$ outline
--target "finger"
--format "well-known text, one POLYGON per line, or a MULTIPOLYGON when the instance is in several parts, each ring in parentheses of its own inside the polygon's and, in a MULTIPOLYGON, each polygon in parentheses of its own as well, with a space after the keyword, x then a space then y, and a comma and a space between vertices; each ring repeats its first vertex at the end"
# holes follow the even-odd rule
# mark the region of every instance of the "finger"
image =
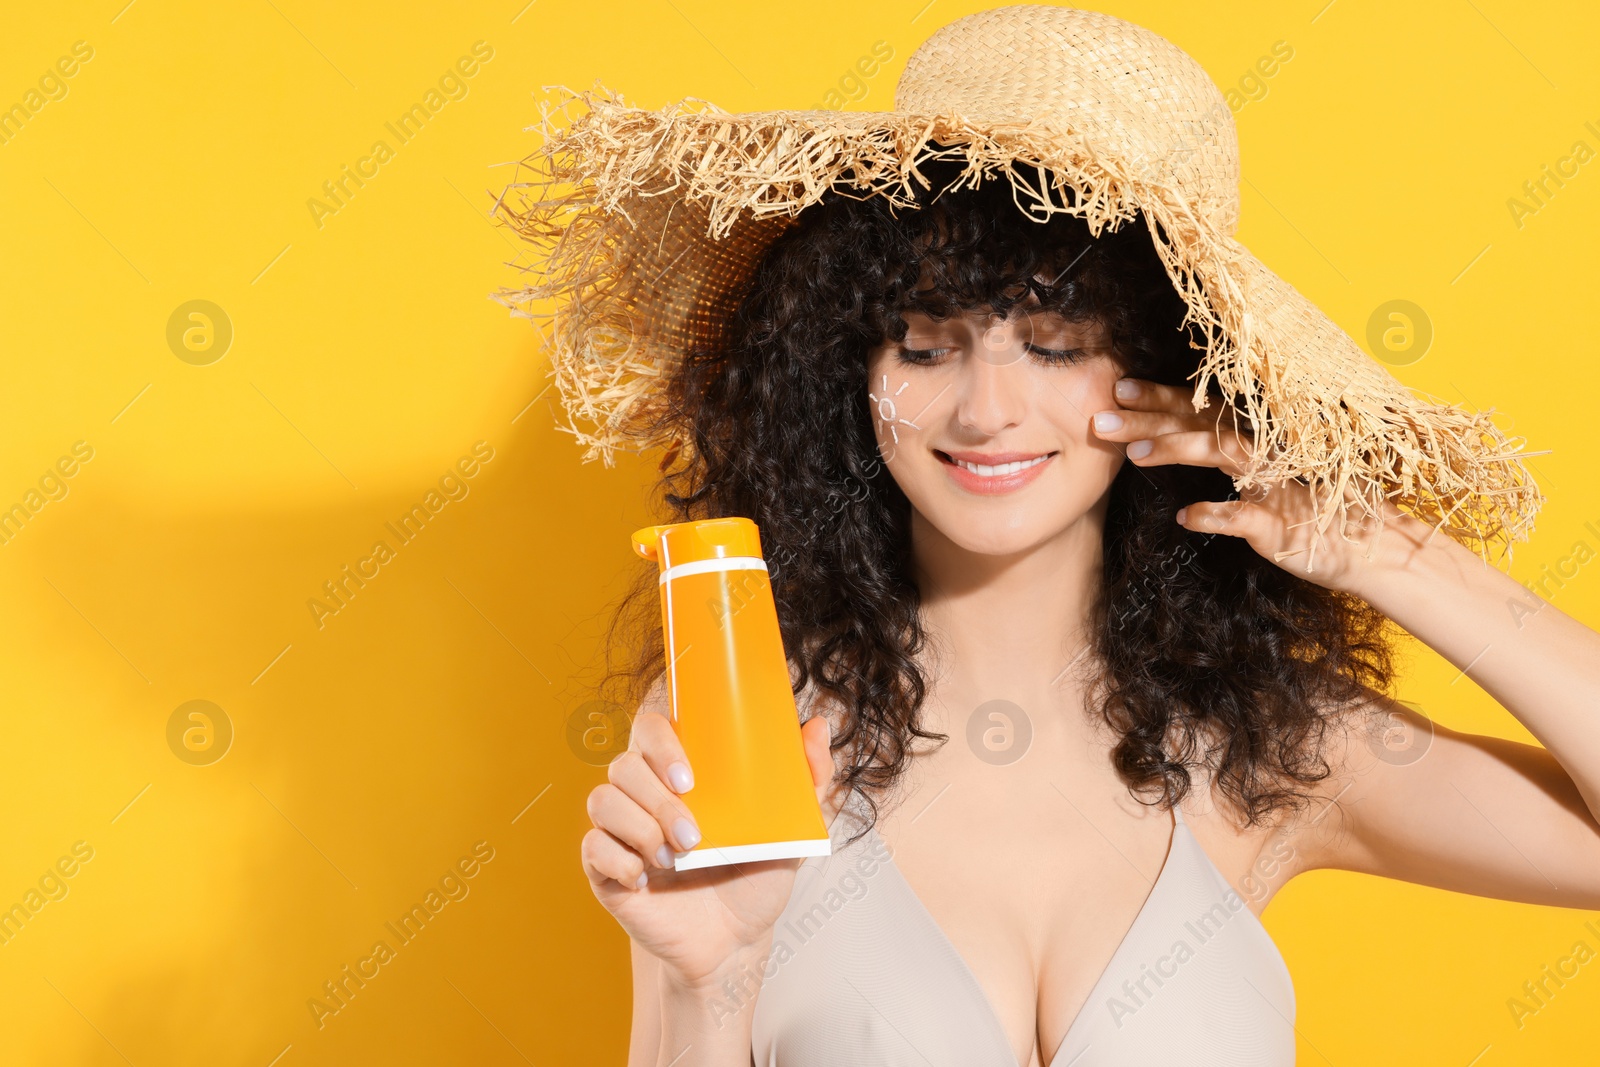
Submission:
MULTIPOLYGON (((1114 394, 1117 404, 1122 408, 1139 411, 1159 411, 1187 415, 1196 414, 1193 402, 1194 388, 1189 385, 1173 386, 1144 379, 1124 377, 1114 384, 1114 394)), ((1221 400, 1220 393, 1213 387, 1207 392, 1207 400, 1212 401, 1221 400)), ((1214 409, 1209 405, 1202 410, 1208 413, 1214 409)))
POLYGON ((692 814, 687 807, 648 764, 641 752, 630 750, 614 758, 608 766, 608 780, 657 821, 667 843, 678 851, 690 851, 703 839, 692 814))
POLYGON ((642 857, 649 857, 657 867, 666 869, 674 867, 674 855, 667 843, 660 825, 654 817, 616 786, 607 783, 598 786, 590 792, 587 803, 587 811, 595 827, 606 831, 642 857))
POLYGON ((640 752, 660 779, 678 793, 687 793, 693 787, 693 772, 671 720, 666 714, 648 712, 638 716, 633 724, 629 747, 640 752))
POLYGON ((1250 539, 1270 533, 1270 524, 1275 520, 1268 510, 1258 505, 1241 500, 1220 502, 1200 501, 1179 509, 1176 517, 1178 522, 1187 529, 1202 533, 1218 533, 1250 539))
POLYGON ((604 830, 594 828, 587 832, 581 842, 580 853, 583 868, 592 885, 597 889, 605 886, 608 881, 613 881, 626 890, 642 889, 648 880, 643 860, 604 830))
POLYGON ((1212 419, 1209 414, 1175 413, 1160 410, 1147 412, 1128 409, 1114 409, 1095 413, 1091 420, 1091 426, 1096 436, 1102 440, 1126 442, 1211 427, 1212 419))
POLYGON ((1163 434, 1152 438, 1142 438, 1129 442, 1126 449, 1127 458, 1138 466, 1152 466, 1176 464, 1219 468, 1230 475, 1243 473, 1252 455, 1250 440, 1230 430, 1203 429, 1163 434))
POLYGON ((825 820, 830 823, 841 805, 842 790, 836 788, 836 766, 830 749, 832 728, 831 723, 825 715, 817 714, 802 725, 801 730, 804 747, 817 795, 825 820))

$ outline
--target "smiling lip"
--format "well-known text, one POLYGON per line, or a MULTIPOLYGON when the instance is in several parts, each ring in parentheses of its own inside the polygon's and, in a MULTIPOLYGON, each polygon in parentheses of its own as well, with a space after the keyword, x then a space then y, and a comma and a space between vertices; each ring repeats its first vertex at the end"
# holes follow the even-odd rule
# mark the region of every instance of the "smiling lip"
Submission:
POLYGON ((1013 492, 1037 478, 1057 453, 1004 452, 990 453, 966 452, 946 452, 934 450, 957 485, 973 493, 991 495, 1013 492), (979 473, 962 464, 991 468, 1022 464, 1027 465, 1005 473, 979 473))

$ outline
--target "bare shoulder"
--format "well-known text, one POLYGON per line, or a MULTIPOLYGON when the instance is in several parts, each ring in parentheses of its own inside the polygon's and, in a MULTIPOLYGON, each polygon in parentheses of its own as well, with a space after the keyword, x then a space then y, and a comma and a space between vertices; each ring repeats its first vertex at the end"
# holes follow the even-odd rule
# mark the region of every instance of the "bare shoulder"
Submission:
POLYGON ((1293 863, 1298 812, 1282 808, 1252 822, 1244 808, 1217 779, 1215 767, 1190 767, 1191 788, 1181 805, 1188 829, 1214 864, 1256 914, 1260 914, 1274 895, 1296 872, 1293 863))
POLYGON ((1253 869, 1270 894, 1299 874, 1328 866, 1340 836, 1348 830, 1337 814, 1357 778, 1364 773, 1378 748, 1401 760, 1409 742, 1427 731, 1405 717, 1406 707, 1363 685, 1358 697, 1342 705, 1326 705, 1318 710, 1324 727, 1301 757, 1302 769, 1325 773, 1308 782, 1286 780, 1283 787, 1297 795, 1266 820, 1252 837, 1257 849, 1253 869))
POLYGON ((1301 787, 1308 801, 1285 815, 1273 842, 1287 844, 1291 853, 1290 876, 1310 870, 1344 866, 1339 859, 1348 847, 1352 826, 1349 815, 1371 789, 1382 787, 1382 781, 1372 776, 1387 769, 1401 770, 1419 762, 1434 742, 1438 727, 1414 706, 1362 685, 1357 697, 1341 705, 1326 705, 1318 710, 1324 724, 1320 748, 1312 755, 1326 764, 1327 776, 1301 787))
MULTIPOLYGON (((1303 754, 1302 767, 1325 775, 1306 782, 1284 779, 1277 787, 1294 794, 1270 813, 1252 820, 1230 790, 1217 781, 1214 767, 1190 767, 1192 787, 1183 804, 1184 816, 1195 836, 1216 865, 1258 913, 1289 880, 1303 872, 1329 865, 1340 834, 1348 832, 1341 819, 1328 817, 1348 796, 1352 780, 1364 772, 1376 748, 1396 759, 1403 759, 1408 739, 1428 736, 1428 727, 1406 716, 1406 707, 1364 688, 1359 698, 1343 706, 1324 708, 1322 736, 1311 738, 1312 748, 1303 754)), ((1213 735, 1201 744, 1216 752, 1227 739, 1213 735)))
POLYGON ((1305 789, 1312 801, 1288 817, 1267 845, 1287 852, 1287 876, 1321 868, 1355 871, 1497 899, 1580 908, 1600 907, 1600 828, 1573 781, 1550 752, 1539 745, 1455 730, 1433 720, 1418 706, 1366 688, 1346 706, 1323 709, 1326 728, 1321 753, 1329 774, 1305 789))

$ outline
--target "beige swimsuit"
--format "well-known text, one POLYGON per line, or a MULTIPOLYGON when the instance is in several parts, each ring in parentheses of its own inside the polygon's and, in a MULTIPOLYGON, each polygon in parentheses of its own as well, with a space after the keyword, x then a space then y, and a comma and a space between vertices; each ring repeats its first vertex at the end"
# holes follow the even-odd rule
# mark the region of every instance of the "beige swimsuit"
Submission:
MULTIPOLYGON (((875 829, 847 848, 843 844, 859 826, 860 807, 851 803, 833 822, 834 854, 805 860, 776 931, 753 1014, 753 1058, 758 1067, 829 1067, 844 1064, 926 1067, 1018 1067, 1009 1040, 977 979, 902 876, 875 829)), ((1176 810, 1169 853, 1151 893, 1046 1067, 1288 1067, 1294 1063, 1294 991, 1288 969, 1266 929, 1213 864, 1176 810)))

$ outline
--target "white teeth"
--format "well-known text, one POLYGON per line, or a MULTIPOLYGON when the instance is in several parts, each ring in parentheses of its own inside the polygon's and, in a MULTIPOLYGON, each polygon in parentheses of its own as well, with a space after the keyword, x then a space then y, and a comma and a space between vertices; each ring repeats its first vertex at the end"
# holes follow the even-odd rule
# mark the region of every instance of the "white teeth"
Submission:
POLYGON ((983 477, 991 477, 1008 475, 1039 464, 1048 459, 1049 455, 1042 455, 1032 460, 1015 462, 993 466, 981 465, 959 460, 955 461, 959 466, 983 477))

